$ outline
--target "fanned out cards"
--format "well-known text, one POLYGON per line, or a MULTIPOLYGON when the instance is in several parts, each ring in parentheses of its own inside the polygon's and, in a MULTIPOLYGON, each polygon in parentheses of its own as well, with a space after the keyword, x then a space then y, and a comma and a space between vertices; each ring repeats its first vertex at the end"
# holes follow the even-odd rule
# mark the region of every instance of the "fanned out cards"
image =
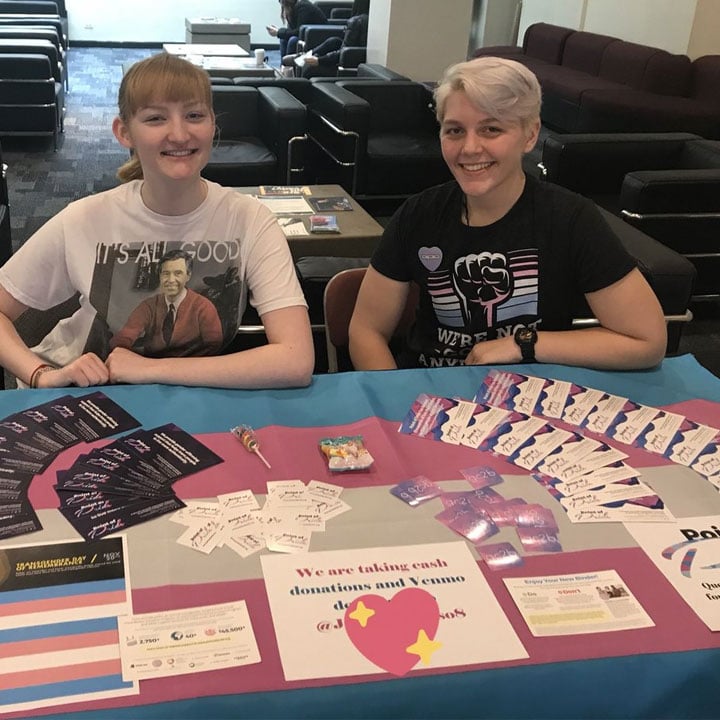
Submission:
POLYGON ((96 391, 80 396, 67 395, 13 414, 0 421, 0 540, 43 529, 27 496, 33 476, 46 470, 60 452, 76 444, 100 440, 131 431, 108 444, 80 455, 70 468, 58 471, 56 489, 60 502, 59 511, 86 540, 96 539, 184 506, 171 489, 176 480, 219 463, 223 460, 185 431, 171 423, 151 430, 141 429, 139 421, 101 391, 96 391))
POLYGON ((79 456, 70 469, 58 471, 55 488, 60 500, 60 512, 84 539, 97 539, 159 516, 186 507, 171 487, 178 480, 224 461, 193 436, 171 423, 149 430, 139 429, 106 445, 79 456))
POLYGON ((498 370, 490 370, 475 396, 474 401, 513 411, 517 411, 559 419, 580 429, 589 431, 623 444, 639 447, 662 456, 675 463, 689 467, 705 477, 720 490, 720 429, 697 423, 681 415, 637 403, 630 399, 563 381, 539 378, 498 370))
POLYGON ((622 448, 610 446, 606 440, 637 446, 694 469, 720 489, 720 430, 699 424, 680 415, 641 405, 627 398, 568 383, 491 369, 472 401, 421 394, 415 400, 399 428, 400 432, 452 444, 465 445, 500 456, 528 472, 561 504, 571 522, 606 522, 629 521, 670 522, 673 517, 653 488, 640 480, 641 473, 624 462, 628 455, 622 448))
POLYGON ((78 443, 101 439, 138 427, 138 421, 103 393, 98 391, 81 396, 67 395, 8 416, 0 422, 0 540, 43 529, 28 498, 28 492, 33 476, 44 471, 61 451, 78 443))

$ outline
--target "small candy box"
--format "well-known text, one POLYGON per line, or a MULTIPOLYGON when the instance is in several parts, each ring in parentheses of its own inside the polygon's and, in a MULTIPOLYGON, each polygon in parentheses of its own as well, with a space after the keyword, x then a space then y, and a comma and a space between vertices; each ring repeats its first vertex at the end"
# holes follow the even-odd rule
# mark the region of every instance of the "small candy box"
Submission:
POLYGON ((310 233, 339 233, 340 231, 335 215, 322 215, 316 214, 310 216, 310 233))
POLYGON ((327 456, 329 469, 334 472, 341 472, 355 470, 364 470, 371 466, 374 460, 366 448, 362 436, 340 436, 320 439, 319 448, 327 456))

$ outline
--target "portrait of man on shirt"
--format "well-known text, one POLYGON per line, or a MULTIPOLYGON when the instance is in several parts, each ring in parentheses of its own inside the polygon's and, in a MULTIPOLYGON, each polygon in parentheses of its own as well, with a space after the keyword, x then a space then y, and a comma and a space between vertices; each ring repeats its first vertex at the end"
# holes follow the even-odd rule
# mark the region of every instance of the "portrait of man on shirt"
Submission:
POLYGON ((217 353, 224 343, 221 321, 215 306, 209 299, 187 287, 192 275, 193 258, 184 250, 175 249, 165 253, 158 263, 159 292, 153 296, 144 300, 132 311, 125 324, 112 338, 110 344, 111 349, 122 347, 138 351, 148 357, 176 357, 192 355, 209 355, 217 353))

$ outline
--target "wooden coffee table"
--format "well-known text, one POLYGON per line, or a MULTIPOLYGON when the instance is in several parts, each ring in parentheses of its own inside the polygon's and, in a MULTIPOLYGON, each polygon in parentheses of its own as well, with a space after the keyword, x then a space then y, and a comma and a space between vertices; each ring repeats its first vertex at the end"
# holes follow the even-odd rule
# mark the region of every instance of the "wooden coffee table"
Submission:
MULTIPOLYGON (((311 256, 327 256, 357 258, 366 258, 371 256, 383 233, 383 227, 378 223, 339 185, 308 185, 311 193, 307 198, 345 197, 349 201, 353 209, 349 211, 322 211, 317 214, 332 214, 336 216, 340 233, 310 234, 303 236, 289 236, 288 241, 294 259, 311 256)), ((283 214, 283 218, 290 216, 302 220, 306 228, 309 228, 309 213, 299 214, 283 214)), ((235 187, 238 192, 255 195, 259 195, 259 187, 235 187)))

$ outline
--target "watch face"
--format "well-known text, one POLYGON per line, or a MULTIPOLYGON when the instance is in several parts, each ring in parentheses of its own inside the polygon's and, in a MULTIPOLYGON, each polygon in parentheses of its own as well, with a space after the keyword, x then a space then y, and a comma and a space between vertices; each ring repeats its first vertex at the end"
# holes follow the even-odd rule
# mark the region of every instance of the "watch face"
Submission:
POLYGON ((518 329, 516 336, 516 340, 520 343, 527 343, 534 342, 536 338, 536 334, 534 330, 526 327, 518 329))

